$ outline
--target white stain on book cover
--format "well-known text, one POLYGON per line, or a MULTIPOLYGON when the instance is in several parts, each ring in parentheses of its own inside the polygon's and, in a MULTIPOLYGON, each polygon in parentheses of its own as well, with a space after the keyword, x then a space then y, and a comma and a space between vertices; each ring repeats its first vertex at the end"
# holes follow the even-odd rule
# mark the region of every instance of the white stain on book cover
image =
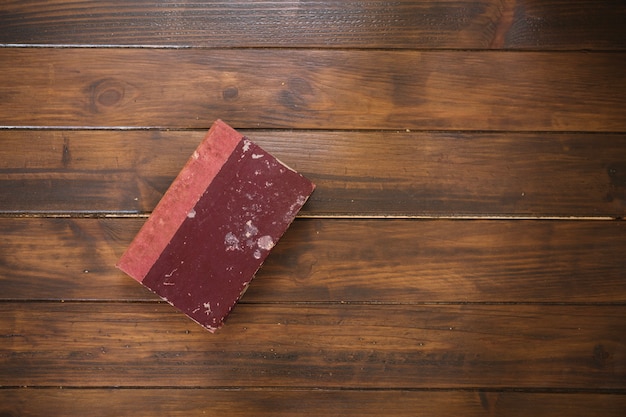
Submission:
POLYGON ((265 250, 269 250, 273 248, 274 244, 272 237, 268 235, 264 235, 257 240, 257 244, 259 248, 265 250))
POLYGON ((229 232, 225 235, 224 242, 226 247, 226 251, 230 251, 241 250, 239 243, 240 243, 239 240, 235 234, 231 232, 229 232))
POLYGON ((283 219, 286 223, 292 221, 296 214, 305 203, 307 199, 307 197, 305 196, 299 195, 294 203, 290 205, 290 206, 283 219))
POLYGON ((244 229, 246 239, 247 238, 249 238, 258 234, 258 229, 252 222, 252 220, 248 220, 245 224, 244 229))
POLYGON ((271 250, 275 244, 274 239, 269 235, 264 235, 255 239, 255 237, 260 233, 258 227, 253 223, 253 219, 248 219, 238 233, 231 231, 227 233, 224 238, 225 251, 241 251, 252 250, 252 256, 256 259, 261 259, 262 255, 262 250, 267 251, 271 250))

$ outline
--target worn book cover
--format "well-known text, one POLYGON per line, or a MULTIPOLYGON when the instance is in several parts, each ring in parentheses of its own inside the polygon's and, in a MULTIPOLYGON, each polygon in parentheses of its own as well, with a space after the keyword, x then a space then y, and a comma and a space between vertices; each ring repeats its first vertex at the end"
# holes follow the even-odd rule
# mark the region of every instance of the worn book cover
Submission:
POLYGON ((270 252, 315 188, 313 183, 284 164, 222 121, 218 120, 213 125, 206 136, 172 184, 117 264, 119 268, 212 332, 220 327, 270 252))

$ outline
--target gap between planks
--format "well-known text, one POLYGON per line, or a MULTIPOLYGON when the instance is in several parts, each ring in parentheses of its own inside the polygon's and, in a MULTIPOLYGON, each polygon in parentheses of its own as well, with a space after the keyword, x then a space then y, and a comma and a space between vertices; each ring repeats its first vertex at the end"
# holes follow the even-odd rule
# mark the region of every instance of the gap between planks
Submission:
MULTIPOLYGON (((243 305, 309 307, 340 306, 370 306, 391 307, 395 306, 402 307, 425 307, 448 306, 454 307, 465 306, 483 307, 500 306, 528 306, 551 307, 605 307, 626 306, 626 302, 615 301, 601 302, 553 302, 531 301, 526 302, 520 301, 459 301, 405 302, 381 301, 308 301, 247 301, 242 298, 236 303, 243 305)), ((29 299, 11 298, 0 298, 0 304, 10 303, 29 304, 126 304, 144 304, 169 305, 166 301, 159 299, 104 299, 78 298, 70 299, 48 298, 33 298, 29 299)))
POLYGON ((626 389, 596 388, 554 388, 544 387, 530 388, 508 387, 461 387, 457 388, 419 387, 352 387, 348 386, 340 387, 294 386, 253 386, 249 387, 233 386, 172 386, 168 385, 156 386, 139 386, 131 385, 127 386, 119 385, 112 386, 108 385, 96 386, 66 385, 6 385, 0 387, 0 391, 14 389, 44 390, 59 389, 92 391, 99 390, 176 390, 191 391, 195 390, 237 392, 247 391, 252 392, 269 392, 273 391, 298 392, 316 391, 321 393, 326 392, 420 392, 433 392, 452 393, 456 392, 479 393, 513 393, 536 394, 592 394, 615 395, 626 395, 626 389))
MULTIPOLYGON (((259 132, 324 133, 340 132, 345 133, 409 133, 432 134, 473 134, 477 135, 486 134, 519 135, 549 135, 553 136, 572 135, 589 135, 620 136, 626 134, 626 131, 567 130, 517 130, 495 129, 438 129, 396 128, 315 128, 281 127, 235 128, 245 136, 254 139, 254 134, 259 132)), ((205 127, 184 127, 152 126, 103 126, 63 125, 56 126, 52 125, 0 125, 0 131, 14 131, 19 130, 30 131, 34 130, 39 131, 130 131, 188 132, 199 132, 204 133, 209 130, 211 121, 207 119, 209 124, 205 127)))
POLYGON ((569 53, 573 52, 588 53, 624 53, 625 49, 587 48, 555 49, 551 48, 495 49, 490 47, 480 48, 436 47, 383 47, 317 46, 312 47, 306 46, 211 46, 181 45, 121 44, 101 44, 45 43, 0 43, 0 48, 43 49, 149 49, 182 50, 188 49, 210 51, 233 50, 314 50, 337 51, 380 51, 435 52, 439 51, 450 52, 500 52, 533 53, 539 52, 546 53, 569 53))
MULTIPOLYGON (((387 215, 357 214, 300 214, 295 219, 353 219, 358 220, 397 219, 430 220, 525 220, 572 221, 622 221, 623 217, 601 216, 556 216, 498 215, 412 215, 393 214, 387 215)), ((65 212, 60 213, 54 212, 0 212, 0 218, 130 218, 147 219, 151 213, 119 212, 112 213, 102 212, 77 212, 73 213, 65 212)))

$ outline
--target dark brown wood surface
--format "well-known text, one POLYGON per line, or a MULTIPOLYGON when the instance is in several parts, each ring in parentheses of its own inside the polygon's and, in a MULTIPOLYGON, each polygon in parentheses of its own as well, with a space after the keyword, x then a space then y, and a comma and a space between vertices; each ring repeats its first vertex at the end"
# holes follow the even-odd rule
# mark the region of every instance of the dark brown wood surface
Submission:
POLYGON ((391 415, 623 416, 626 411, 626 228, 626 7, 622 1, 559 0, 232 2, 70 1, 4 1, 0 11, 0 416, 58 415, 203 415, 262 416, 391 415), (215 118, 224 120, 318 184, 312 198, 272 253, 222 330, 211 335, 113 267, 215 118))
POLYGON ((390 390, 375 392, 364 390, 324 390, 296 389, 246 390, 244 396, 240 389, 159 389, 157 396, 154 389, 135 389, 115 388, 89 389, 27 390, 10 388, 5 390, 7 397, 13 399, 8 412, 14 415, 90 415, 95 417, 118 415, 150 416, 161 415, 185 417, 191 415, 215 415, 272 417, 278 415, 316 416, 333 414, 340 412, 342 416, 373 416, 390 415, 402 417, 430 417, 434 415, 461 415, 470 417, 492 415, 552 417, 556 415, 599 415, 597 410, 602 410, 602 416, 613 417, 622 417, 626 404, 624 396, 594 393, 575 394, 567 393, 528 393, 516 391, 465 390, 390 390))
MULTIPOLYGON (((366 132, 342 131, 269 131, 241 130, 246 135, 314 181, 319 186, 301 213, 308 217, 349 216, 438 216, 564 216, 623 217, 626 210, 626 135, 609 133, 514 133, 394 131, 366 132)), ((0 213, 92 213, 97 212, 150 213, 204 135, 206 131, 118 130, 36 130, 0 130, 0 141, 6 145, 0 151, 4 163, 0 171, 0 213)))
POLYGON ((87 42, 95 45, 233 47, 317 47, 495 49, 545 49, 558 50, 601 49, 608 50, 623 49, 626 45, 625 11, 621 0, 479 0, 470 2, 457 0, 391 1, 296 1, 264 2, 240 0, 217 2, 180 1, 166 2, 112 0, 93 2, 71 2, 56 0, 44 1, 9 1, 3 7, 0 43, 35 45, 47 44, 82 45, 87 42))
MULTIPOLYGON (((523 221, 367 219, 299 219, 291 227, 269 257, 241 303, 325 302, 396 303, 408 304, 437 302, 540 303, 624 303, 626 299, 623 289, 626 258, 622 254, 626 241, 626 223, 606 221, 523 221), (584 236, 584 245, 577 240, 584 236)), ((156 297, 113 267, 145 220, 129 218, 87 219, 55 218, 0 218, 0 273, 3 277, 3 298, 14 300, 157 301, 156 297)))
POLYGON ((580 52, 436 51, 240 49, 213 49, 5 48, 0 66, 4 79, 0 111, 7 126, 28 126, 208 128, 210 121, 227 114, 229 123, 239 128, 375 129, 412 129, 548 131, 588 131, 609 132, 626 130, 626 95, 625 52, 580 52))
POLYGON ((2 385, 84 387, 92 386, 189 387, 253 387, 398 389, 407 388, 501 388, 584 389, 590 386, 622 390, 626 373, 621 364, 624 360, 623 345, 616 337, 626 333, 626 306, 444 305, 433 306, 340 304, 305 305, 297 304, 243 304, 233 311, 226 326, 217 335, 211 335, 167 304, 119 303, 7 303, 0 304, 2 317, 13 324, 13 333, 8 337, 15 359, 3 365, 2 385))

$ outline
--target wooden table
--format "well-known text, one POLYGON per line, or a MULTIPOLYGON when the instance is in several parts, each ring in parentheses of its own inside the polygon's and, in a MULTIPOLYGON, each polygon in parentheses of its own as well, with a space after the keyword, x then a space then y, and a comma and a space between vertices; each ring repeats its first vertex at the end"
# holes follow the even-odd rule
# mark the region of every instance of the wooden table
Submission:
POLYGON ((622 1, 575 0, 379 1, 191 2, 193 1, 3 1, 0 13, 0 415, 131 416, 424 415, 625 416, 626 409, 626 157, 626 7, 622 1), (212 122, 219 117, 316 182, 317 190, 267 261, 221 331, 211 335, 113 267, 212 122))

